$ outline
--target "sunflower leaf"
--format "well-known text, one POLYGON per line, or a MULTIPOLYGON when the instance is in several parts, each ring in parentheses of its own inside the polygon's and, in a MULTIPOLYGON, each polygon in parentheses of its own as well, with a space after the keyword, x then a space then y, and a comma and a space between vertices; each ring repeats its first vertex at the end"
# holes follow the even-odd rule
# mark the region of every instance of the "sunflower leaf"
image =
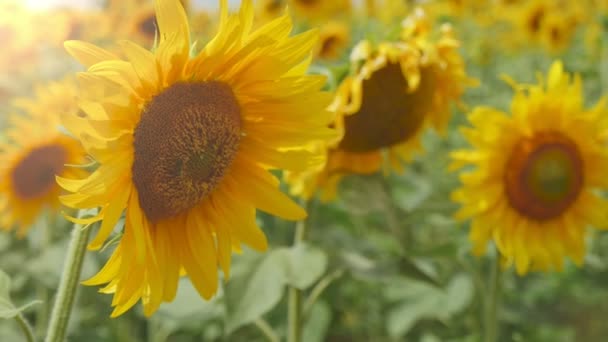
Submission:
POLYGON ((15 307, 10 298, 10 292, 11 280, 9 276, 4 272, 0 269, 0 319, 8 319, 13 318, 21 312, 34 305, 42 303, 39 300, 33 301, 20 307, 15 307))
POLYGON ((299 289, 303 290, 314 284, 324 273, 327 268, 327 256, 322 250, 305 244, 300 244, 287 250, 288 258, 286 274, 287 283, 299 289))
POLYGON ((247 271, 237 275, 236 272, 226 285, 224 294, 226 306, 226 333, 230 334, 238 328, 244 325, 251 323, 275 307, 279 302, 283 296, 286 282, 285 269, 286 271, 286 260, 290 257, 285 249, 281 248, 269 252, 261 257, 253 258, 249 263, 247 271))

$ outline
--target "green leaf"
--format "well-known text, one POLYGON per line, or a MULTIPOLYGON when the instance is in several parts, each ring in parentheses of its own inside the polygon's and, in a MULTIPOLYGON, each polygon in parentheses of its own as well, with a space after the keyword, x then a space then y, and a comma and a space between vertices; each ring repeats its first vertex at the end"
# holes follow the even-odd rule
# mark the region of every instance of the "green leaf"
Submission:
POLYGON ((10 278, 4 271, 0 270, 0 300, 4 300, 10 302, 10 290, 11 282, 10 278))
POLYGON ((304 244, 299 244, 299 245, 285 250, 288 255, 288 259, 286 273, 286 279, 289 285, 291 285, 299 289, 304 290, 313 284, 325 273, 327 266, 327 255, 320 249, 304 244))
POLYGON ((400 274, 413 279, 422 281, 438 287, 442 286, 438 281, 425 270, 412 260, 408 258, 404 257, 399 262, 400 274))
POLYGON ((317 301, 313 306, 303 328, 303 341, 312 342, 321 342, 326 340, 326 336, 330 326, 332 317, 332 312, 330 306, 325 302, 321 301, 317 301))
POLYGON ((251 323, 274 308, 282 298, 285 290, 285 286, 289 284, 300 289, 306 289, 315 283, 323 274, 327 267, 327 257, 322 250, 303 244, 294 247, 275 249, 260 257, 252 256, 248 253, 239 257, 247 260, 241 260, 240 265, 236 266, 232 277, 225 287, 225 302, 227 311, 226 322, 227 333, 231 333, 239 327, 251 323))
POLYGON ((183 278, 179 280, 178 290, 175 298, 172 302, 164 304, 158 309, 158 315, 163 316, 164 319, 174 319, 185 325, 191 323, 200 324, 213 319, 223 317, 225 313, 224 307, 221 303, 223 299, 223 292, 221 286, 216 295, 208 301, 203 299, 196 290, 188 278, 183 278))
POLYGON ((392 283, 386 290, 386 295, 388 299, 393 301, 400 300, 398 304, 389 312, 387 320, 387 329, 390 335, 394 338, 402 338, 420 319, 436 319, 447 320, 467 307, 471 301, 473 293, 473 286, 471 280, 466 276, 462 275, 458 275, 450 281, 445 290, 440 289, 423 282, 404 279, 392 283))
POLYGON ((225 300, 227 313, 226 322, 226 329, 228 334, 232 332, 243 325, 251 323, 273 308, 282 298, 286 281, 285 273, 287 260, 290 257, 285 249, 278 249, 267 253, 262 257, 251 263, 250 268, 238 276, 234 275, 225 286, 225 300))
POLYGON ((41 303, 41 301, 36 300, 17 308, 12 304, 10 297, 10 291, 11 281, 9 276, 4 272, 0 269, 0 318, 4 319, 8 319, 13 318, 21 312, 34 305, 41 303))

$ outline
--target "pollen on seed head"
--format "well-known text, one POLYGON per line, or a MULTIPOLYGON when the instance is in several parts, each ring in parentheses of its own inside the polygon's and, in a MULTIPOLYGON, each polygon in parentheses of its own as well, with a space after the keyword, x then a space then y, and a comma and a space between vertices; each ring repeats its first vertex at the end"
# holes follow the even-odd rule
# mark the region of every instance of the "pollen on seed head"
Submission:
POLYGON ((228 170, 237 152, 241 135, 241 124, 240 107, 230 87, 222 82, 213 81, 200 83, 176 83, 154 97, 146 106, 134 133, 134 160, 132 170, 133 181, 138 191, 140 206, 149 220, 154 222, 175 216, 193 207, 214 190, 228 170))

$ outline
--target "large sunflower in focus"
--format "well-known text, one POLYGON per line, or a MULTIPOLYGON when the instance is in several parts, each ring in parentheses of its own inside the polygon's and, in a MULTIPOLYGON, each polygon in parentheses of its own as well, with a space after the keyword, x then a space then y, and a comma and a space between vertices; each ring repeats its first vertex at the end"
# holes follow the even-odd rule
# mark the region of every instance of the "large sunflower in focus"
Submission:
POLYGON ((18 236, 23 237, 37 217, 46 209, 56 212, 60 204, 58 198, 62 191, 55 181, 56 175, 70 179, 83 176, 83 171, 77 168, 65 166, 68 164, 82 164, 85 160, 85 154, 78 141, 63 134, 58 130, 62 114, 75 114, 77 110, 75 88, 72 80, 60 81, 36 88, 36 97, 32 99, 23 98, 15 100, 15 105, 23 109, 26 115, 11 115, 8 121, 9 127, 6 132, 7 139, 0 144, 0 206, 0 228, 7 230, 16 228, 18 236))
POLYGON ((582 86, 579 76, 572 78, 564 72, 561 62, 554 62, 545 85, 519 87, 511 105, 512 116, 491 108, 477 108, 469 117, 473 128, 464 128, 463 132, 474 149, 453 151, 454 169, 469 165, 475 168, 460 175, 463 187, 453 193, 453 199, 463 205, 456 217, 471 220, 470 236, 476 254, 484 253, 488 241, 492 239, 507 262, 514 263, 520 275, 531 269, 562 269, 564 256, 569 256, 578 264, 582 263, 585 250, 585 226, 605 227, 607 222, 608 204, 596 191, 608 187, 608 151, 605 144, 606 120, 605 101, 601 101, 594 109, 583 110, 582 86))
POLYGON ((72 117, 65 125, 82 140, 88 151, 101 165, 90 177, 76 181, 59 179, 59 183, 73 194, 62 197, 62 203, 75 208, 101 207, 97 217, 77 221, 85 224, 102 220, 100 229, 89 247, 97 250, 108 237, 124 211, 126 216, 123 234, 113 254, 103 269, 85 284, 108 284, 100 291, 114 294, 112 316, 120 315, 142 299, 145 315, 152 315, 163 301, 170 301, 175 297, 180 271, 186 273, 202 297, 210 298, 218 288, 218 265, 229 277, 231 253, 245 244, 259 251, 267 249, 266 237, 256 223, 256 208, 292 221, 306 217, 306 212, 279 190, 279 182, 268 169, 304 170, 319 163, 323 156, 303 150, 306 146, 316 141, 335 137, 335 132, 327 127, 333 115, 325 110, 332 95, 320 91, 326 81, 323 76, 305 76, 317 33, 312 31, 289 37, 292 26, 289 16, 283 16, 252 32, 253 6, 251 1, 244 1, 238 15, 229 15, 227 1, 221 1, 220 27, 217 34, 198 55, 190 57, 190 34, 185 12, 176 0, 158 0, 155 6, 160 35, 154 53, 129 42, 121 43, 125 61, 107 51, 83 42, 66 42, 66 49, 89 68, 80 78, 87 118, 72 117))
POLYGON ((322 189, 324 199, 333 199, 339 179, 348 173, 369 174, 381 170, 386 161, 396 171, 402 171, 403 162, 408 162, 415 151, 420 149, 420 134, 429 126, 443 132, 450 118, 450 104, 459 100, 466 86, 474 83, 466 75, 462 58, 457 51, 459 44, 449 26, 443 26, 437 40, 433 40, 430 24, 422 11, 405 21, 403 40, 398 42, 386 42, 375 45, 367 41, 359 42, 351 54, 351 75, 344 79, 338 89, 331 109, 337 113, 335 127, 343 134, 343 138, 333 145, 314 148, 327 151, 327 163, 316 170, 300 174, 289 174, 287 178, 292 187, 292 193, 308 198, 313 195, 318 187, 322 189))

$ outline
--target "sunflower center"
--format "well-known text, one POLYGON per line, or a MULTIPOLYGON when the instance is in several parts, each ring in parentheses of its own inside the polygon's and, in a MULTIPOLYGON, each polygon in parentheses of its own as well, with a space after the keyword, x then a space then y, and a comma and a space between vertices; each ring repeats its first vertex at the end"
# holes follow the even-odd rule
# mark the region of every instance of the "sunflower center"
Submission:
POLYGON ((522 215, 537 221, 549 220, 559 216, 575 201, 583 186, 583 161, 577 146, 567 137, 560 133, 554 132, 542 132, 531 138, 520 141, 515 147, 507 163, 507 170, 505 174, 505 188, 510 205, 522 215))
POLYGON ((400 64, 393 63, 373 73, 371 77, 363 82, 361 107, 358 112, 345 117, 345 134, 339 146, 343 150, 356 153, 368 152, 387 147, 403 142, 415 135, 422 125, 430 104, 433 100, 433 89, 435 89, 433 70, 429 67, 422 68, 420 82, 418 88, 412 92, 407 92, 408 86, 407 81, 403 75, 400 64))
POLYGON ((157 24, 156 16, 153 14, 143 19, 139 24, 139 28, 142 33, 147 36, 152 38, 156 36, 157 24))
POLYGON ((322 42, 319 54, 322 58, 330 58, 334 57, 338 54, 340 45, 341 45, 341 40, 339 37, 335 36, 330 36, 323 40, 322 42))
POLYGON ((542 21, 545 15, 544 9, 542 7, 534 10, 532 14, 530 16, 528 20, 528 25, 532 33, 536 33, 540 31, 542 21))
POLYGON ((132 170, 133 181, 139 193, 140 206, 149 220, 153 222, 172 217, 184 212, 193 207, 213 191, 222 179, 237 153, 241 134, 241 114, 238 102, 230 87, 224 83, 213 81, 201 83, 178 83, 171 86, 153 98, 144 109, 134 133, 134 160, 132 170))
POLYGON ((67 152, 61 145, 48 145, 36 148, 30 151, 16 166, 13 170, 11 176, 15 193, 22 199, 33 199, 44 195, 55 186, 55 176, 61 172, 67 159, 67 152))

